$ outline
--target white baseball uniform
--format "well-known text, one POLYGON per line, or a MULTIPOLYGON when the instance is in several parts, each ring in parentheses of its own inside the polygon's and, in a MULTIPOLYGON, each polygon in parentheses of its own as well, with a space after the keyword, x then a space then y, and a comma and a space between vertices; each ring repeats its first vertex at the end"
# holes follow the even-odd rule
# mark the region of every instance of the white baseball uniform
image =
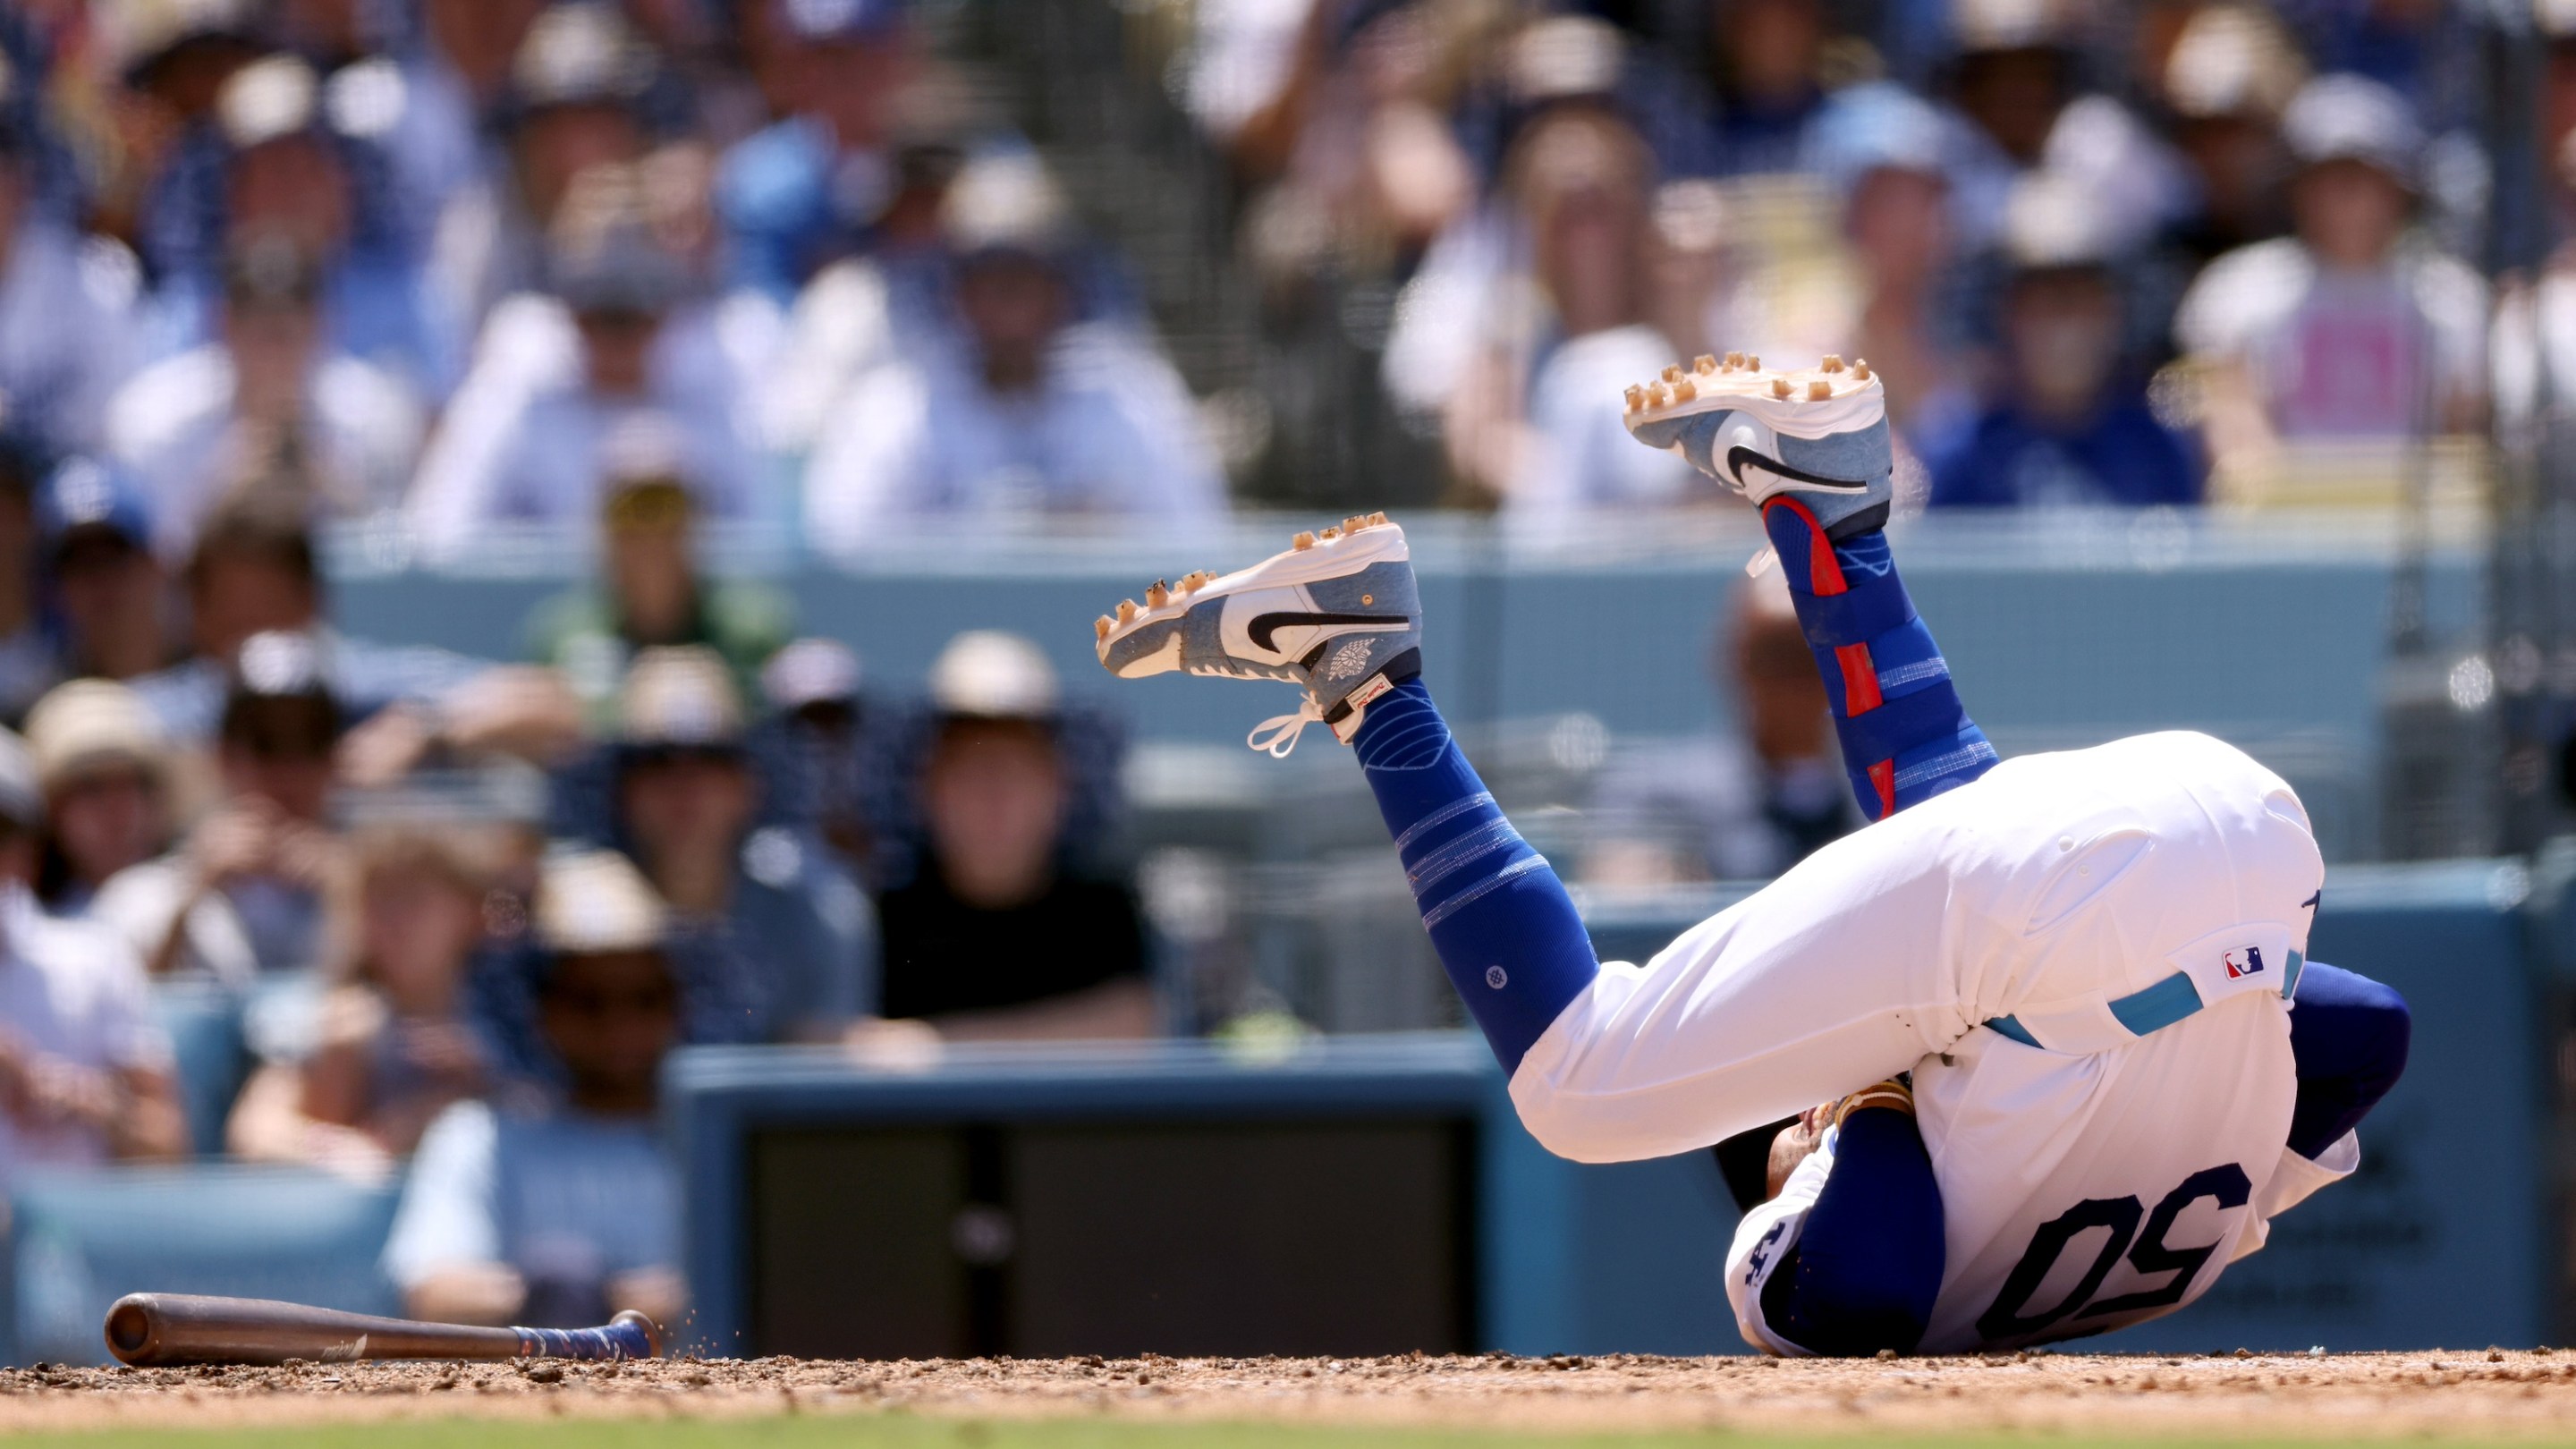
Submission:
MULTIPOLYGON (((2262 1245, 2265 1220, 2358 1165, 2350 1135, 2313 1162, 2285 1150, 2296 1090, 2285 994, 2294 977, 2324 869, 2303 808, 2285 782, 2237 750, 2202 734, 2140 735, 2089 750, 2023 757, 1822 849, 1764 890, 1687 932, 1644 967, 1610 962, 1528 1051, 1510 1085, 1524 1123, 1550 1151, 1585 1162, 1630 1160, 1691 1151, 1909 1070, 1946 1218, 1946 1275, 1922 1350, 1959 1351, 2082 1336, 2161 1315, 2195 1299, 2228 1263, 2262 1245)), ((1760 1289, 1795 1238, 1833 1166, 1830 1139, 1776 1200, 1745 1216, 1729 1258, 1728 1290, 1748 1342, 1777 1352, 1802 1353, 1763 1324, 1760 1289)))

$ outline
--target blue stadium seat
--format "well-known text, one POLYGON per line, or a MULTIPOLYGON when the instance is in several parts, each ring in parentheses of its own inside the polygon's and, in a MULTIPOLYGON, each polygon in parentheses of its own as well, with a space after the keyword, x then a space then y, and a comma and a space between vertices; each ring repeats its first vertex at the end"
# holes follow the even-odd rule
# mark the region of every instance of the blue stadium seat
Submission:
POLYGON ((0 1319, 11 1339, 0 1362, 106 1362, 101 1326, 108 1305, 130 1291, 158 1291, 277 1298, 360 1312, 397 1313, 400 1297, 377 1264, 396 1206, 398 1184, 364 1185, 303 1168, 208 1164, 32 1174, 11 1190, 7 1266, 8 1310, 0 1319))

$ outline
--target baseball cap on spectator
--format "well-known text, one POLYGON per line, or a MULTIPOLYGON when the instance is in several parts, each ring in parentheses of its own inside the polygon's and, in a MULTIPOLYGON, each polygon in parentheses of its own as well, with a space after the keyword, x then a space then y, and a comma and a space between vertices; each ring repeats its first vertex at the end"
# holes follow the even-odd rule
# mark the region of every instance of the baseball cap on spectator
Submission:
POLYGON ((833 639, 810 637, 791 642, 771 657, 761 670, 760 680, 764 696, 775 711, 791 715, 815 707, 847 707, 857 699, 861 675, 859 659, 847 646, 833 639))
POLYGON ((2419 162, 2425 146, 2425 136, 2409 104, 2393 88, 2359 75, 2337 74, 2313 79, 2296 94, 2282 116, 2282 134, 2291 155, 2303 168, 2347 160, 2368 164, 2413 191, 2418 185, 2419 162))
POLYGON ((738 754, 743 745, 745 724, 742 704, 721 655, 702 645, 653 646, 637 652, 620 692, 621 747, 629 756, 660 754, 738 754))
POLYGON ((239 70, 224 85, 216 101, 216 118, 225 140, 237 152, 315 131, 318 112, 319 82, 312 68, 298 56, 279 54, 257 60, 239 70))
POLYGON ((1590 16, 1566 14, 1535 19, 1509 40, 1503 60, 1508 84, 1515 102, 1533 106, 1574 99, 1613 95, 1621 78, 1625 42, 1620 32, 1607 22, 1590 16))
POLYGON ((868 41, 884 38, 901 30, 906 11, 900 0, 773 0, 772 13, 782 33, 804 43, 868 41))
POLYGON ((2291 36, 2272 13, 2250 4, 2224 3, 2199 9, 2185 22, 2169 54, 2160 80, 2165 103, 2184 120, 2251 119, 2269 121, 2281 115, 2307 78, 2306 67, 2291 36))
POLYGON ((503 105, 504 118, 514 123, 551 108, 590 106, 636 108, 655 80, 655 56, 613 5, 584 2, 549 7, 530 27, 513 61, 503 105))
POLYGON ((1949 10, 1955 51, 1960 57, 2001 52, 2041 50, 2068 51, 2076 46, 2076 16, 2065 0, 1955 0, 1949 10))
POLYGON ((2006 202, 1999 244, 2006 259, 2016 273, 2104 270, 2113 265, 2120 251, 2109 208, 2102 206, 2091 188, 2072 178, 2043 172, 2031 174, 2016 184, 2006 202))
POLYGON ((272 631, 253 635, 242 644, 234 661, 217 734, 225 751, 240 750, 263 762, 313 761, 329 757, 338 742, 346 720, 329 686, 317 641, 306 633, 272 631))
POLYGON ((1008 257, 1052 263, 1062 260, 1075 241, 1071 215, 1060 189, 1037 154, 1023 148, 993 150, 969 159, 950 184, 943 203, 942 222, 951 248, 967 262, 1008 257))
POLYGON ((551 850, 541 861, 532 914, 535 942, 548 957, 658 952, 668 934, 668 910, 647 879, 625 855, 612 850, 591 848, 551 850))
POLYGON ((698 509, 690 487, 685 436, 676 421, 658 412, 645 411, 619 418, 600 443, 601 521, 608 530, 682 528, 693 521, 698 509))
POLYGON ((36 518, 39 535, 48 557, 57 557, 74 544, 95 538, 108 538, 139 550, 148 549, 151 535, 148 509, 139 488, 115 466, 84 456, 63 461, 48 477, 36 495, 36 518))
POLYGON ((1886 81, 1850 87, 1817 119, 1813 139, 1814 171, 1832 193, 1846 197, 1873 171, 1895 170, 1939 178, 1947 177, 1953 143, 1951 123, 1940 111, 1906 88, 1886 81))
POLYGON ((84 678, 57 686, 38 701, 26 719, 25 739, 39 783, 48 793, 105 765, 130 765, 157 782, 165 781, 171 749, 165 732, 140 695, 122 683, 84 678))
POLYGON ((934 709, 944 719, 1051 720, 1059 713, 1059 687, 1056 673, 1041 649, 1025 637, 1003 631, 981 630, 962 633, 953 638, 933 663, 929 675, 929 692, 934 709))
POLYGON ((41 826, 45 818, 45 803, 32 758, 23 740, 15 732, 0 728, 0 821, 21 830, 34 830, 41 826))

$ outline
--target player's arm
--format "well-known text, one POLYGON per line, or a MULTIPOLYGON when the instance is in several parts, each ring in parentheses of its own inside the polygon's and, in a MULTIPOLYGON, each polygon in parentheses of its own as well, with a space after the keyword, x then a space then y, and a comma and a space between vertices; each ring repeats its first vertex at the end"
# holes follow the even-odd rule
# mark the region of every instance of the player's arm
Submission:
POLYGON ((2287 1146, 2299 1155, 2314 1161, 2353 1130, 2396 1083, 2406 1065, 2412 1022, 2405 1000, 2391 987, 2339 968, 2308 961, 2299 975, 2290 1019, 2292 1048, 2297 1070, 2297 1097, 2287 1146))
POLYGON ((1912 1352, 1928 1327, 1945 1271, 1944 1215, 1936 1181, 1914 1117, 1910 1089, 1892 1080, 1806 1114, 1775 1140, 1770 1176, 1775 1203, 1747 1217, 1753 1240, 1730 1258, 1729 1289, 1749 1338, 1761 1344, 1830 1356, 1868 1356, 1883 1350, 1912 1352))

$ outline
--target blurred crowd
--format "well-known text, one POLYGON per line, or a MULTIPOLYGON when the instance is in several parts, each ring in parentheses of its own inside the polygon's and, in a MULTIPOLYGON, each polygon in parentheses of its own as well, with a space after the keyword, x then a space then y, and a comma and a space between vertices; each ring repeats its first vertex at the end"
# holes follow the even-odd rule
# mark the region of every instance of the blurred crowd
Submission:
MULTIPOLYGON (((678 1312, 678 1189, 651 1126, 663 1057, 676 1046, 817 1043, 904 1061, 958 1039, 1134 1037, 1187 1028, 1119 851, 1121 732, 1063 695, 1042 650, 1003 632, 952 638, 916 697, 863 689, 859 660, 760 583, 712 578, 700 560, 713 530, 764 526, 849 561, 935 526, 1025 533, 1104 515, 1180 527, 1220 520, 1267 447, 1311 441, 1355 387, 1439 458, 1435 481, 1348 479, 1525 519, 1711 503, 1705 479, 1623 436, 1622 386, 1702 351, 1868 358, 1888 381, 1910 496, 1932 507, 2261 503, 2290 458, 2407 446, 2549 415, 2576 380, 2576 252, 2497 292, 2479 265, 2508 226, 2556 228, 2576 189, 2576 0, 2145 0, 2101 7, 2036 0, 1195 0, 1165 87, 1229 178, 1227 235, 1265 345, 1297 367, 1261 399, 1266 427, 1193 395, 1100 198, 1077 194, 904 0, 18 0, 0 9, 0 722, 0 961, 0 1189, 30 1170, 220 1153, 405 1183, 385 1269, 420 1314, 468 1321, 597 1322, 615 1307, 678 1312), (438 566, 469 563, 501 530, 551 528, 593 572, 527 620, 522 658, 494 661, 363 638, 336 626, 324 558, 344 524, 438 566), (2503 174, 2496 56, 2538 45, 2541 195, 2503 174)), ((1607 773, 1586 880, 1623 884, 1770 875, 1853 824, 1807 653, 1775 580, 1745 586, 1712 655, 1745 727, 1607 773)))

